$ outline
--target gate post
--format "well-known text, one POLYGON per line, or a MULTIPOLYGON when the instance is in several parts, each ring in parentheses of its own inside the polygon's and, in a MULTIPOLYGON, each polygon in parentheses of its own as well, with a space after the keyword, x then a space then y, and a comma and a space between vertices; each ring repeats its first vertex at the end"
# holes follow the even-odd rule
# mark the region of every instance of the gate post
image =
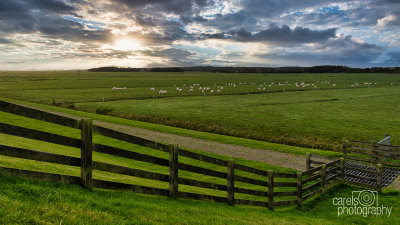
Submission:
POLYGON ((92 124, 92 120, 90 119, 83 119, 80 121, 81 137, 81 176, 82 184, 84 187, 91 188, 92 186, 92 135, 93 129, 92 124))

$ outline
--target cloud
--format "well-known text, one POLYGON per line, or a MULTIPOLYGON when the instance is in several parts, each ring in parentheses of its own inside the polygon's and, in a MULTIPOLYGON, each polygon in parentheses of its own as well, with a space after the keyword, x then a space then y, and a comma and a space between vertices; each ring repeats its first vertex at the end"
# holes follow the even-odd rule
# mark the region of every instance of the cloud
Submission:
POLYGON ((308 28, 296 27, 293 29, 286 25, 279 27, 273 24, 267 29, 261 30, 255 33, 252 33, 243 29, 236 30, 225 33, 219 33, 208 35, 204 35, 208 38, 223 39, 229 39, 234 40, 240 42, 265 42, 281 44, 296 44, 309 43, 322 42, 327 40, 335 36, 336 29, 334 28, 319 31, 317 30, 311 30, 308 28))
POLYGON ((400 25, 400 17, 399 17, 396 15, 389 15, 377 20, 377 26, 380 27, 384 27, 396 25, 400 25))
POLYGON ((16 32, 29 33, 35 31, 35 27, 37 23, 37 15, 54 14, 74 14, 75 8, 71 5, 69 5, 62 1, 58 0, 15 0, 11 1, 7 0, 0 0, 0 30, 3 32, 16 32))
POLYGON ((129 0, 111 0, 112 3, 117 4, 123 4, 131 8, 138 9, 143 9, 162 12, 179 14, 193 11, 197 7, 204 7, 210 5, 214 3, 214 1, 208 0, 133 0, 135 1, 129 0))
POLYGON ((290 48, 285 51, 270 53, 259 53, 255 56, 265 59, 289 63, 288 65, 295 63, 306 66, 331 64, 340 65, 351 65, 356 66, 365 65, 371 63, 381 55, 384 49, 383 47, 373 44, 365 43, 350 36, 345 36, 332 39, 329 40, 324 43, 315 44, 307 48, 304 48, 300 51, 294 51, 290 48))
POLYGON ((385 61, 388 63, 391 63, 400 64, 400 51, 392 51, 390 52, 386 55, 390 58, 389 59, 385 61))

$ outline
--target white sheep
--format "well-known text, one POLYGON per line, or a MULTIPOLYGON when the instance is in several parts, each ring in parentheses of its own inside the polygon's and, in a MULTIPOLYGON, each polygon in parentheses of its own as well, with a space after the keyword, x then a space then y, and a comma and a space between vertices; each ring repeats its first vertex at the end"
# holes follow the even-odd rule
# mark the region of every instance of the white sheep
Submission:
POLYGON ((150 88, 150 91, 155 91, 155 88, 150 88))

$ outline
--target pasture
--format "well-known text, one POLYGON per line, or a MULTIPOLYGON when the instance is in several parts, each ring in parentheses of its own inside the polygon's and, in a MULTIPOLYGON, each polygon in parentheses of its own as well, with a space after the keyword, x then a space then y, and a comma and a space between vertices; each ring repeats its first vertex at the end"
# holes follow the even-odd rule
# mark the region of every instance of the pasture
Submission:
MULTIPOLYGON (((308 150, 304 148, 280 145, 240 138, 211 134, 216 133, 301 146, 338 150, 343 137, 371 142, 390 132, 396 145, 400 136, 394 124, 398 124, 399 104, 400 80, 397 75, 381 74, 225 74, 199 73, 90 73, 75 71, 61 72, 1 72, 0 97, 45 104, 44 108, 105 121, 223 142, 241 144, 253 147, 303 154, 308 150), (80 110, 85 112, 49 106, 54 104, 80 110), (123 118, 153 122, 158 124, 130 121, 123 118), (167 94, 159 95, 158 90, 166 90, 167 94), (205 94, 199 88, 210 87, 205 94), (189 92, 190 86, 195 85, 197 89, 189 92), (87 112, 95 112, 108 115, 96 115, 87 112), (170 127, 164 125, 187 128, 192 130, 170 127), (125 90, 112 90, 114 86, 125 90)), ((385 223, 398 220, 398 213, 394 213, 390 218, 354 216, 338 217, 336 208, 332 203, 332 198, 339 196, 351 196, 352 191, 361 189, 347 186, 329 191, 320 202, 320 197, 309 200, 300 209, 294 206, 284 207, 272 212, 266 209, 243 206, 233 207, 221 204, 150 196, 117 191, 112 192, 96 189, 88 190, 75 186, 25 180, 0 175, 0 182, 3 188, 0 192, 4 210, 0 214, 0 222, 5 224, 20 221, 24 223, 122 223, 203 223, 213 221, 218 224, 269 223, 283 224, 292 222, 314 224, 340 224, 344 222, 350 224, 385 223), (194 218, 193 213, 202 215, 194 218)), ((66 136, 78 138, 80 134, 78 130, 6 113, 0 111, 0 122, 66 136)), ((79 157, 79 149, 8 135, 0 134, 1 144, 70 156, 79 157)), ((80 168, 1 156, 0 166, 79 176, 80 168)), ((94 152, 94 160, 168 175, 168 170, 159 166, 141 162, 133 162, 122 158, 94 152)), ((159 188, 167 188, 167 184, 156 181, 99 171, 93 171, 93 178, 159 188)), ((99 135, 94 135, 94 142, 127 150, 168 159, 168 154, 122 141, 118 141, 99 135)), ((234 158, 235 162, 265 170, 270 169, 283 172, 294 172, 294 170, 258 162, 234 158)), ((394 207, 394 211, 398 209, 398 192, 384 191, 380 196, 380 203, 394 207)), ((184 171, 178 176, 202 181, 224 184, 225 180, 184 171)), ((192 191, 224 197, 225 192, 182 185, 179 191, 192 191)), ((225 173, 226 168, 211 165, 182 157, 182 162, 199 165, 225 173)), ((238 187, 264 191, 266 187, 237 182, 238 187)), ((237 194, 239 198, 262 201, 266 197, 237 194)), ((203 152, 201 153, 224 159, 231 158, 203 152)), ((256 179, 261 179, 256 175, 252 176, 256 179)))
POLYGON ((92 73, 81 71, 62 71, 58 72, 0 72, 0 96, 37 103, 52 104, 93 112, 189 129, 299 146, 323 149, 338 150, 344 138, 360 140, 369 142, 378 140, 388 133, 396 144, 400 138, 400 133, 393 125, 398 123, 399 108, 394 106, 399 105, 400 87, 400 75, 394 74, 231 74, 200 72, 166 73, 92 73), (125 86, 126 90, 113 90, 114 86, 121 89, 125 86), (167 94, 159 94, 160 90, 165 90, 167 94))

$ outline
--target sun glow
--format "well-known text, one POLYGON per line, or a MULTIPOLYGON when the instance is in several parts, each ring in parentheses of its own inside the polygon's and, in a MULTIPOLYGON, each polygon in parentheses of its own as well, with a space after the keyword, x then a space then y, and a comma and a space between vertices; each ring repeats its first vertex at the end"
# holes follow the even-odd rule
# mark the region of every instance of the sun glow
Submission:
POLYGON ((112 47, 113 49, 123 51, 132 51, 140 49, 141 47, 140 43, 138 41, 131 39, 119 39, 121 40, 117 40, 112 47))

